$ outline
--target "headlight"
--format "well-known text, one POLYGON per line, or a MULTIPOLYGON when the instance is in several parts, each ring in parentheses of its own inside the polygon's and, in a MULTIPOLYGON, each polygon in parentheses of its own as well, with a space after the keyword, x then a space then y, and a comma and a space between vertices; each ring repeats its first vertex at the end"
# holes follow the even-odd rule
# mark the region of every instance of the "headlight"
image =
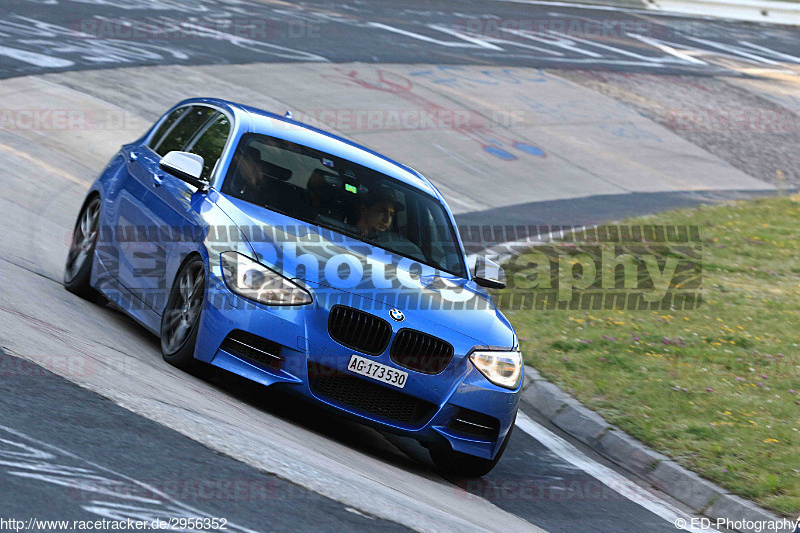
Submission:
POLYGON ((231 291, 245 298, 269 305, 299 305, 310 304, 313 300, 311 294, 301 287, 263 265, 237 252, 229 251, 221 254, 221 266, 225 281, 231 291))
POLYGON ((499 386, 511 389, 517 388, 521 378, 523 365, 520 351, 476 351, 470 354, 470 360, 479 371, 491 382, 499 386))

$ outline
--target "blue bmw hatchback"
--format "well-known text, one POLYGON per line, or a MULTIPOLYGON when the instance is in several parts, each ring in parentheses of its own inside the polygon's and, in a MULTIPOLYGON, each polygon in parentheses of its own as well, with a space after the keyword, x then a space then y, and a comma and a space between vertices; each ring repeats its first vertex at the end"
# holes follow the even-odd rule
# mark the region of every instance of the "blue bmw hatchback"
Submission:
POLYGON ((111 302, 160 338, 164 360, 185 370, 204 362, 263 384, 306 397, 335 412, 386 431, 413 437, 427 447, 434 462, 443 470, 465 476, 480 476, 493 469, 509 441, 517 410, 523 370, 516 334, 483 288, 504 286, 502 270, 486 258, 467 257, 452 215, 439 191, 418 172, 347 140, 287 118, 223 100, 202 98, 183 101, 163 116, 141 139, 122 147, 90 189, 75 226, 65 272, 65 288, 81 296, 111 302))

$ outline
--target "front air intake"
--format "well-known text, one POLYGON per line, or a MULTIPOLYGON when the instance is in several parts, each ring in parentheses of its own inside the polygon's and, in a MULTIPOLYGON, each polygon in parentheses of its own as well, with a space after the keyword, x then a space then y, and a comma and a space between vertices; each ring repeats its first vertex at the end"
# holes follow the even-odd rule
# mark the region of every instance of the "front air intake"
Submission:
POLYGON ((233 330, 226 338, 221 345, 221 349, 235 356, 274 370, 280 370, 283 359, 281 355, 281 345, 256 335, 240 330, 233 330))
POLYGON ((386 387, 370 380, 329 368, 309 361, 308 366, 310 388, 315 395, 342 407, 351 409, 361 414, 388 421, 414 425, 420 425, 431 418, 436 409, 436 405, 404 393, 397 389, 386 387))
POLYGON ((448 428, 453 431, 467 436, 492 441, 498 438, 500 425, 499 420, 485 414, 463 408, 459 408, 459 410, 449 423, 448 428))

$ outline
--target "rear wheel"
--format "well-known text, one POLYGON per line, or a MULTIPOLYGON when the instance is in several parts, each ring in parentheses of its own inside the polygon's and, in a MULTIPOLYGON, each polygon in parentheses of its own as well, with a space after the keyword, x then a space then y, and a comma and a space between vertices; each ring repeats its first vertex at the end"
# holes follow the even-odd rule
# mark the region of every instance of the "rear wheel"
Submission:
POLYGON ((203 261, 198 257, 193 257, 181 269, 171 290, 162 319, 161 330, 161 347, 164 360, 176 367, 186 370, 193 370, 197 365, 194 354, 205 290, 205 269, 203 261))
POLYGON ((486 459, 455 451, 448 444, 432 447, 429 450, 431 458, 438 468, 446 474, 467 478, 481 477, 489 473, 499 461, 505 450, 511 437, 515 425, 513 422, 499 450, 493 459, 486 459))
POLYGON ((75 226, 70 247, 67 258, 64 275, 64 285, 67 290, 84 298, 100 303, 104 301, 103 297, 91 287, 90 281, 93 259, 100 225, 101 201, 96 195, 82 209, 75 226))

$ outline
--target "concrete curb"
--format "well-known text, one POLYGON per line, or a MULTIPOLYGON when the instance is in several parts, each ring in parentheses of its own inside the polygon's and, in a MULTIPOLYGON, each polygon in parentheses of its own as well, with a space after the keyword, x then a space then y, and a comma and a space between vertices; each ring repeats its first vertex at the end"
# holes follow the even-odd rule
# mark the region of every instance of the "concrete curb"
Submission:
POLYGON ((790 25, 800 25, 800 3, 787 1, 765 0, 647 0, 647 8, 653 10, 698 16, 706 16, 745 21, 771 23, 790 25))
MULTIPOLYGON (((540 413, 553 424, 624 469, 646 480, 654 487, 682 503, 695 512, 713 520, 726 519, 735 522, 752 522, 777 521, 782 520, 751 502, 731 494, 724 489, 688 470, 661 454, 654 451, 605 421, 601 416, 585 407, 558 387, 544 379, 534 368, 526 365, 521 401, 540 413)), ((765 531, 759 529, 743 527, 735 531, 748 532, 765 531)), ((792 532, 792 528, 778 531, 792 532)))

